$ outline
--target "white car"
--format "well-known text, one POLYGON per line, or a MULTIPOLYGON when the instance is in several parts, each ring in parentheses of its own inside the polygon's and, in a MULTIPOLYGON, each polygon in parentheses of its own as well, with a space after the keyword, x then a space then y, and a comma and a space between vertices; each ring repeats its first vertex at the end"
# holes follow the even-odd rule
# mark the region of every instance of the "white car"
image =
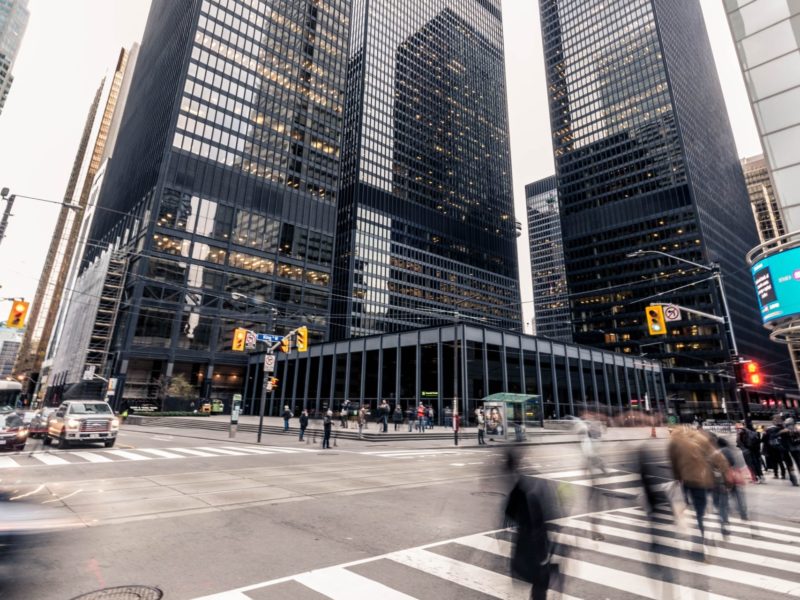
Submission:
POLYGON ((66 448, 72 443, 90 443, 103 442, 106 448, 114 445, 119 428, 119 420, 107 402, 101 401, 88 401, 70 400, 62 403, 58 408, 55 413, 51 414, 47 422, 48 429, 42 443, 49 446, 53 440, 58 440, 59 447, 66 448))

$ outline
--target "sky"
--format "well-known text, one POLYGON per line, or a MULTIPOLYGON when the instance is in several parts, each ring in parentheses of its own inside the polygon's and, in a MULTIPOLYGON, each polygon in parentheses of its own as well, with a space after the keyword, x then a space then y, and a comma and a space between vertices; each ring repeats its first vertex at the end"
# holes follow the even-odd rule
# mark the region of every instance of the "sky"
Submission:
MULTIPOLYGON (((110 73, 120 48, 141 40, 150 4, 149 0, 29 0, 31 16, 13 72, 15 80, 0 119, 0 185, 19 195, 62 201, 90 104, 103 76, 110 73)), ((554 173, 537 0, 503 0, 509 117, 516 216, 527 233, 524 185, 554 173)), ((33 298, 59 210, 55 205, 17 197, 4 241, 0 242, 0 298, 33 298)), ((762 153, 721 0, 699 0, 702 6, 739 155, 743 157, 762 153)), ((526 331, 533 317, 528 241, 526 232, 519 240, 520 280, 526 331)), ((11 303, 7 300, 0 303, 0 320, 4 320, 11 303)))

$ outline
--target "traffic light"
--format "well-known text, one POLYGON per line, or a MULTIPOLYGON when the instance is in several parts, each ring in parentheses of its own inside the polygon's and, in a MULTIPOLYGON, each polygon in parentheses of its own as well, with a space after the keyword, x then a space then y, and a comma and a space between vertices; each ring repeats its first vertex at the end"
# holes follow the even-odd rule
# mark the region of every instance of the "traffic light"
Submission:
POLYGON ((762 377, 758 363, 752 361, 748 361, 745 366, 745 379, 746 383, 756 386, 760 385, 762 382, 762 377))
POLYGON ((302 326, 297 330, 296 337, 296 343, 298 352, 307 352, 308 348, 308 329, 306 326, 302 326))
POLYGON ((273 390, 277 389, 278 385, 279 379, 275 377, 270 377, 269 380, 270 385, 272 390, 273 390))
POLYGON ((648 331, 651 336, 658 335, 666 335, 667 331, 665 319, 664 320, 663 307, 660 305, 651 305, 646 308, 646 316, 648 331))
POLYGON ((247 330, 243 328, 235 328, 232 344, 232 351, 244 351, 245 347, 247 334, 247 330))
POLYGON ((291 342, 290 337, 286 336, 281 340, 280 345, 280 349, 281 351, 286 353, 290 352, 291 348, 291 342))
POLYGON ((24 327, 25 323, 25 319, 29 308, 30 303, 22 300, 15 300, 12 304, 11 310, 7 322, 7 327, 20 329, 24 327))

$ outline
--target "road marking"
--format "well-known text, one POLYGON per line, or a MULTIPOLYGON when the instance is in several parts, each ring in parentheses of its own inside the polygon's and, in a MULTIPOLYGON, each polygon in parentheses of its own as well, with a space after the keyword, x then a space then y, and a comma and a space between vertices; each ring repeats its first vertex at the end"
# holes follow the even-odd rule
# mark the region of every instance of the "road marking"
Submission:
POLYGON ((569 483, 580 485, 594 485, 599 486, 617 483, 636 481, 641 481, 641 475, 633 473, 629 474, 608 477, 600 476, 593 479, 589 479, 574 481, 569 481, 569 483))
POLYGON ((169 451, 179 452, 183 452, 194 456, 207 457, 218 457, 219 455, 212 454, 210 453, 192 449, 190 448, 168 448, 169 451))
POLYGON ((71 452, 69 456, 76 456, 88 461, 92 463, 98 463, 113 462, 112 460, 102 455, 87 451, 82 451, 80 452, 71 452))
POLYGON ((69 462, 59 457, 46 453, 35 453, 30 456, 34 458, 47 465, 57 465, 70 464, 69 462))
POLYGON ((333 600, 372 600, 378 598, 382 600, 415 600, 414 598, 380 583, 339 567, 334 567, 305 573, 295 578, 298 582, 315 591, 333 600))
POLYGON ((204 451, 226 455, 235 456, 241 456, 246 455, 246 453, 228 450, 222 448, 212 447, 198 447, 199 450, 204 451))
POLYGON ((0 468, 18 468, 21 466, 9 457, 0 457, 0 468))
POLYGON ((185 458, 185 456, 159 449, 149 449, 139 448, 138 451, 143 452, 157 456, 163 458, 185 458))
POLYGON ((266 454, 272 454, 271 451, 264 448, 241 447, 231 446, 227 446, 223 447, 231 450, 239 450, 243 452, 248 452, 250 453, 263 455, 266 454))
POLYGON ((106 450, 107 453, 134 461, 151 460, 152 457, 144 456, 123 450, 106 450))

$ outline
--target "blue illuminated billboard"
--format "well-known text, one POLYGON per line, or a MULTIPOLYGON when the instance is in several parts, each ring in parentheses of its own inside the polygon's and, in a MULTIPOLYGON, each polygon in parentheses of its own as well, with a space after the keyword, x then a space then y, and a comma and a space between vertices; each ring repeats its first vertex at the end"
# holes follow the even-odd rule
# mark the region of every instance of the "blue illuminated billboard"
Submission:
POLYGON ((762 320, 764 324, 774 320, 800 314, 800 246, 765 258, 754 265, 751 269, 761 312, 762 320))

